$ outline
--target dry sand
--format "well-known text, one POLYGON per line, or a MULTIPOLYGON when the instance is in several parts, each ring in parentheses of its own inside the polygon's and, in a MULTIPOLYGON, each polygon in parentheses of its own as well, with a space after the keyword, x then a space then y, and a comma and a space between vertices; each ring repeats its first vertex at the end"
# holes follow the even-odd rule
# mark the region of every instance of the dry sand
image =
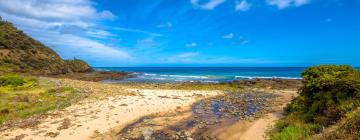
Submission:
MULTIPOLYGON (((129 124, 144 116, 160 113, 174 112, 178 109, 189 109, 192 104, 201 99, 218 95, 223 94, 223 92, 214 90, 209 91, 191 90, 177 90, 151 89, 127 89, 118 85, 106 84, 63 79, 58 81, 77 87, 82 87, 88 92, 93 92, 94 98, 87 98, 78 103, 61 110, 51 111, 45 114, 46 117, 39 119, 40 123, 36 125, 25 128, 14 127, 6 128, 0 128, 0 140, 7 140, 13 139, 36 140, 53 139, 64 140, 71 140, 100 139, 106 137, 113 129, 120 130, 129 124), (100 99, 98 95, 103 95, 100 99)), ((233 140, 231 139, 252 140, 260 140, 265 139, 266 130, 274 124, 274 121, 281 118, 282 108, 286 103, 290 102, 293 96, 295 96, 296 91, 284 91, 277 94, 281 96, 279 100, 279 105, 274 112, 267 114, 263 117, 254 121, 241 121, 225 128, 220 128, 211 133, 219 139, 233 140)))
POLYGON ((50 112, 47 118, 40 120, 40 124, 34 127, 27 128, 23 129, 19 128, 9 128, 0 132, 0 139, 2 140, 13 139, 17 137, 26 140, 40 140, 47 139, 70 140, 74 139, 79 140, 89 139, 98 137, 115 127, 123 127, 143 116, 161 112, 172 111, 180 107, 188 107, 199 99, 222 94, 222 91, 201 91, 179 90, 131 90, 129 91, 141 93, 135 96, 120 96, 122 95, 108 97, 100 100, 87 99, 64 109, 50 112))

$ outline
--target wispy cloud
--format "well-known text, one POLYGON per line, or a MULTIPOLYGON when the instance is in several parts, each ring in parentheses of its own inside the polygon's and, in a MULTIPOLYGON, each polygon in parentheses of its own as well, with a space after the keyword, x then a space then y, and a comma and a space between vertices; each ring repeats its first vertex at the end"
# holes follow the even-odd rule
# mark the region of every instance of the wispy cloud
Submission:
POLYGON ((163 59, 165 58, 160 59, 158 62, 158 64, 263 64, 272 63, 268 61, 269 60, 258 58, 236 58, 225 56, 215 56, 217 57, 211 56, 204 56, 198 52, 183 52, 185 53, 174 54, 176 55, 163 59))
POLYGON ((86 25, 90 25, 87 21, 95 19, 111 19, 117 17, 109 11, 105 10, 101 11, 97 11, 93 6, 92 2, 88 0, 78 0, 74 1, 66 0, 62 1, 50 0, 39 1, 31 0, 4 0, 0 2, 0 9, 5 13, 21 17, 25 17, 30 19, 48 22, 55 23, 60 24, 58 25, 65 24, 86 25))
POLYGON ((247 44, 250 42, 248 39, 243 36, 241 36, 240 35, 238 44, 242 45, 247 44))
POLYGON ((137 41, 136 45, 134 46, 137 47, 138 49, 151 48, 159 45, 159 43, 157 43, 154 39, 154 37, 148 37, 137 41))
POLYGON ((196 47, 197 45, 197 43, 193 42, 192 43, 188 43, 184 45, 187 47, 196 47))
POLYGON ((278 7, 280 9, 284 9, 288 7, 298 7, 309 3, 311 1, 309 0, 266 0, 266 3, 269 5, 278 7))
POLYGON ((233 33, 228 33, 230 34, 223 35, 222 38, 225 39, 231 39, 235 36, 234 35, 233 33))
POLYGON ((13 22, 18 27, 35 38, 38 39, 54 49, 64 58, 72 58, 74 57, 95 60, 102 60, 104 61, 118 59, 131 58, 131 55, 115 46, 109 46, 102 43, 97 39, 109 39, 117 37, 108 31, 94 27, 100 26, 97 21, 111 20, 117 17, 114 14, 107 10, 98 11, 94 6, 95 3, 89 0, 75 0, 77 1, 67 0, 60 1, 54 0, 45 0, 41 1, 31 0, 2 0, 0 3, 0 13, 4 19, 13 22))
POLYGON ((180 58, 186 58, 198 56, 200 54, 197 52, 185 52, 187 53, 182 53, 175 56, 175 57, 180 58))
POLYGON ((245 0, 241 0, 243 1, 237 1, 235 7, 235 11, 246 11, 250 9, 252 5, 252 4, 249 3, 245 0))
POLYGON ((225 0, 208 0, 206 3, 200 4, 200 1, 198 0, 190 0, 191 3, 194 7, 206 10, 213 10, 215 8, 219 5, 225 2, 225 0))
POLYGON ((118 36, 107 31, 101 30, 90 30, 86 32, 88 36, 98 38, 104 39, 110 37, 114 37, 118 36))
POLYGON ((184 52, 182 53, 176 54, 170 57, 164 59, 160 59, 160 63, 192 63, 197 56, 199 56, 200 53, 196 52, 184 52))
POLYGON ((148 31, 137 29, 128 28, 118 27, 108 27, 109 29, 114 30, 125 32, 129 32, 140 33, 149 35, 155 37, 162 36, 161 34, 155 33, 148 31))
POLYGON ((160 24, 156 27, 161 28, 170 28, 174 25, 170 22, 167 22, 165 23, 160 24))

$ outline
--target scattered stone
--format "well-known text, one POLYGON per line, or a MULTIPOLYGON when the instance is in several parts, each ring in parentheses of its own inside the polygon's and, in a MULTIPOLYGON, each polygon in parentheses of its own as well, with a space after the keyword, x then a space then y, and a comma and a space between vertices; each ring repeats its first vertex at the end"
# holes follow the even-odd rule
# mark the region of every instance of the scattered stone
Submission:
POLYGON ((23 140, 21 139, 25 138, 25 136, 28 136, 26 134, 22 134, 17 136, 13 139, 16 140, 23 140))
POLYGON ((120 104, 122 105, 118 105, 121 106, 129 106, 126 104, 120 104))
POLYGON ((153 129, 149 127, 145 127, 147 128, 143 128, 142 133, 142 134, 144 138, 144 140, 151 140, 151 137, 153 133, 153 129))
POLYGON ((58 127, 57 130, 69 129, 67 128, 69 128, 71 124, 71 120, 67 118, 65 118, 61 124, 62 125, 58 127))
POLYGON ((48 132, 50 133, 46 133, 45 136, 49 136, 49 137, 53 138, 57 137, 60 133, 61 132, 48 132))

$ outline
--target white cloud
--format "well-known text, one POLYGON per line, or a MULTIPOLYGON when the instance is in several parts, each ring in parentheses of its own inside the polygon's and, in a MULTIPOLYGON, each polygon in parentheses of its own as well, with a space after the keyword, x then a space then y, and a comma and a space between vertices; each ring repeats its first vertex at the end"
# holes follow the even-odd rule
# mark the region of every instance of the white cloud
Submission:
POLYGON ((88 36, 98 38, 105 39, 109 37, 114 37, 118 36, 107 31, 101 30, 89 30, 91 31, 86 31, 86 33, 88 36))
POLYGON ((232 33, 228 34, 225 35, 221 37, 223 38, 226 39, 232 39, 234 36, 234 34, 232 33))
POLYGON ((159 62, 162 63, 191 63, 195 61, 193 60, 196 60, 199 55, 199 53, 197 52, 185 52, 177 54, 176 54, 170 57, 164 59, 160 59, 159 62))
POLYGON ((163 35, 160 34, 151 32, 138 29, 127 28, 119 27, 109 27, 110 29, 124 32, 127 32, 140 33, 149 35, 153 37, 158 37, 163 35))
POLYGON ((97 58, 104 59, 108 58, 115 59, 130 58, 130 55, 125 52, 103 44, 90 39, 84 38, 78 36, 70 35, 57 35, 56 37, 49 39, 47 39, 48 44, 56 46, 63 46, 59 49, 63 49, 67 51, 66 53, 70 53, 66 55, 68 55, 72 53, 78 52, 81 54, 71 54, 74 55, 79 55, 83 57, 81 58, 87 58, 90 56, 88 55, 93 55, 93 58, 97 58), (64 46, 64 45, 68 45, 69 46, 64 46))
POLYGON ((160 24, 156 27, 161 28, 170 28, 174 25, 170 22, 167 22, 165 23, 160 24))
POLYGON ((219 5, 225 2, 225 0, 210 0, 205 3, 201 4, 200 5, 200 1, 198 0, 190 0, 191 4, 195 7, 207 10, 213 10, 215 8, 219 5))
POLYGON ((73 0, 75 1, 67 0, 44 0, 40 1, 34 0, 2 0, 0 3, 0 9, 5 13, 18 16, 32 19, 37 20, 51 22, 57 22, 61 24, 67 23, 67 24, 71 23, 74 24, 78 23, 85 24, 87 20, 103 18, 113 18, 115 17, 111 12, 106 10, 102 11, 98 11, 93 7, 93 3, 89 0, 73 0))
POLYGON ((31 36, 52 48, 60 54, 63 58, 67 59, 75 57, 93 61, 110 61, 118 59, 130 59, 131 57, 128 53, 115 46, 110 46, 102 43, 97 39, 107 39, 111 40, 118 37, 117 36, 108 31, 98 28, 100 26, 98 22, 106 19, 110 20, 117 17, 107 10, 99 11, 94 7, 95 3, 90 0, 29 0, 0 0, 0 15, 5 19, 15 24, 19 28, 31 36))
POLYGON ((236 58, 225 56, 201 56, 200 53, 196 52, 186 52, 178 54, 167 58, 160 58, 160 60, 156 61, 160 64, 263 64, 272 63, 265 59, 255 58, 236 58))
POLYGON ((284 9, 288 7, 298 7, 309 3, 311 1, 309 0, 268 0, 265 2, 269 5, 278 7, 280 9, 284 9))
POLYGON ((62 34, 56 31, 45 31, 37 29, 30 29, 29 32, 31 36, 36 36, 38 40, 53 48, 56 51, 65 59, 70 59, 74 57, 80 58, 95 59, 105 60, 114 59, 118 59, 131 58, 131 56, 126 52, 122 50, 104 44, 94 40, 79 36, 70 34, 62 34))
POLYGON ((188 43, 184 45, 187 47, 196 47, 197 45, 197 43, 193 42, 192 43, 188 43))
POLYGON ((195 52, 188 52, 186 53, 182 53, 175 56, 177 58, 187 58, 194 57, 199 55, 199 53, 195 52))
POLYGON ((137 41, 136 45, 134 45, 138 48, 142 48, 141 49, 154 47, 159 45, 160 44, 156 42, 153 37, 148 37, 137 41))
POLYGON ((250 9, 252 5, 245 0, 242 0, 240 3, 239 0, 236 4, 235 9, 235 11, 246 11, 250 9))
POLYGON ((238 44, 242 45, 247 44, 250 42, 248 39, 242 36, 241 37, 240 35, 238 44))

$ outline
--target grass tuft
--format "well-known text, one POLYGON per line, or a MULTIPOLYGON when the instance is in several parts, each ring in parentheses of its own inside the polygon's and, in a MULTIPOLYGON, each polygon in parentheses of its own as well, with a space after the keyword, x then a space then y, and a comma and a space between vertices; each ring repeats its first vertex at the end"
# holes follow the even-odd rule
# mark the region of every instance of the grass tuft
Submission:
POLYGON ((58 87, 51 82, 43 79, 39 80, 35 78, 19 76, 19 75, 12 74, 12 75, 1 76, 0 96, 0 125, 1 125, 8 121, 13 120, 25 118, 33 115, 46 112, 50 110, 62 108, 66 107, 84 98, 84 95, 79 93, 77 90, 72 87, 58 87))

